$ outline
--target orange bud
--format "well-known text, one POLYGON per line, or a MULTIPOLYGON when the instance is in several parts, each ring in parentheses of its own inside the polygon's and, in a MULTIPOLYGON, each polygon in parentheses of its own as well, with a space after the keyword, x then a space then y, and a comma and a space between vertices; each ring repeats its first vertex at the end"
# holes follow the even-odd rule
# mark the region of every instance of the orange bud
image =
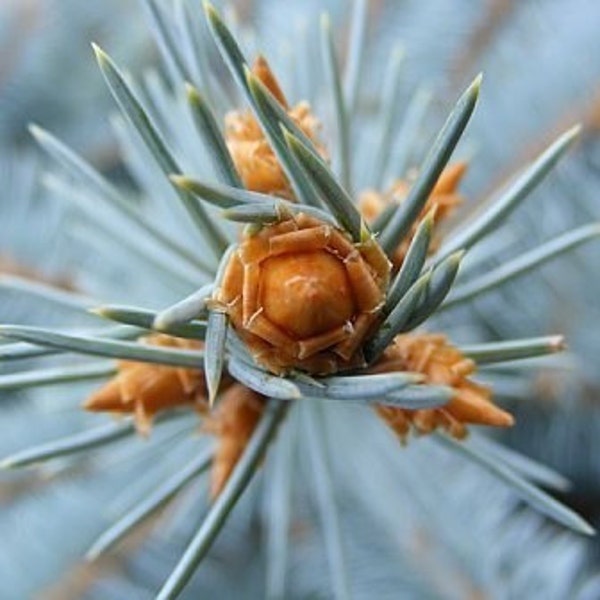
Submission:
MULTIPOLYGON (((392 261, 395 269, 400 269, 411 241, 421 220, 432 210, 436 210, 435 214, 436 224, 448 218, 462 201, 462 196, 458 193, 457 189, 467 169, 467 162, 458 162, 446 168, 440 176, 419 217, 404 240, 397 247, 392 257, 392 261)), ((367 190, 360 195, 358 203, 361 212, 367 223, 371 223, 392 203, 401 203, 406 197, 410 189, 409 182, 402 180, 397 180, 389 191, 383 194, 373 190, 367 190)), ((434 236, 430 248, 431 253, 439 246, 439 236, 434 236)))
MULTIPOLYGON (((279 196, 293 200, 293 192, 285 174, 255 117, 249 111, 230 111, 225 118, 225 132, 226 142, 236 168, 246 188, 252 191, 279 196)), ((294 107, 290 108, 276 78, 264 57, 258 56, 251 70, 277 99, 297 126, 317 145, 317 133, 320 125, 306 102, 301 102, 294 107)), ((319 150, 324 155, 324 149, 319 150)))
MULTIPOLYGON (((136 426, 139 432, 143 434, 149 433, 153 416, 160 412, 182 406, 194 406, 201 411, 206 409, 206 384, 203 371, 199 369, 189 369, 132 361, 119 361, 118 366, 118 373, 101 388, 91 395, 84 403, 83 407, 87 410, 97 412, 108 412, 120 414, 134 414, 136 426)), ((160 346, 187 349, 198 349, 203 346, 202 342, 182 339, 156 333, 141 339, 143 343, 160 346)))
POLYGON ((377 406, 377 412, 404 441, 411 424, 418 433, 425 434, 430 433, 440 427, 456 438, 463 438, 466 434, 465 424, 476 424, 500 427, 506 427, 514 425, 514 417, 493 404, 490 397, 491 393, 489 389, 468 379, 477 367, 474 362, 464 357, 458 349, 449 344, 444 336, 435 334, 405 334, 397 337, 371 371, 378 373, 401 371, 419 372, 425 376, 425 383, 450 386, 456 393, 445 406, 436 409, 412 410, 386 406, 377 406))
POLYGON ((246 234, 225 270, 223 284, 214 297, 229 315, 233 326, 247 344, 255 359, 272 372, 280 374, 297 368, 313 374, 327 374, 364 365, 360 347, 370 332, 383 303, 389 277, 390 264, 377 244, 353 244, 343 232, 301 213, 292 218, 264 227, 255 235, 246 234))

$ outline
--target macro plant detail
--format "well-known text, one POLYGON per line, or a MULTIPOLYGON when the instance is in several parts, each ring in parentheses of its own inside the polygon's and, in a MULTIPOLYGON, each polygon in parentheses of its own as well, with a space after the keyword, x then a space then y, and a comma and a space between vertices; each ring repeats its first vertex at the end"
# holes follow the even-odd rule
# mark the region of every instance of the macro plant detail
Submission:
MULTIPOLYGON (((174 93, 185 92, 188 114, 218 181, 198 177, 182 165, 133 87, 104 50, 94 47, 100 68, 122 112, 152 154, 158 176, 175 190, 179 220, 185 214, 205 252, 164 235, 155 216, 127 203, 116 187, 50 134, 36 127, 32 134, 72 177, 104 197, 134 235, 149 237, 161 251, 144 257, 157 272, 167 271, 181 299, 166 308, 102 305, 67 291, 57 298, 117 324, 91 333, 2 325, 0 335, 17 341, 5 354, 27 358, 71 352, 120 360, 27 371, 5 376, 4 387, 29 387, 46 383, 110 378, 85 401, 84 409, 127 416, 108 428, 19 453, 4 460, 3 466, 14 468, 107 444, 134 431, 152 437, 152 426, 200 416, 202 431, 215 439, 215 450, 199 454, 179 481, 147 507, 112 526, 91 549, 92 558, 102 554, 194 477, 211 468, 210 508, 188 548, 159 593, 161 599, 182 593, 262 462, 265 453, 279 436, 291 435, 291 412, 306 410, 315 427, 309 439, 324 433, 320 412, 325 404, 357 404, 375 412, 404 443, 412 433, 433 435, 438 443, 481 464, 523 499, 554 520, 583 534, 593 532, 586 522, 536 486, 536 467, 508 459, 497 447, 493 457, 469 445, 467 425, 512 426, 513 417, 493 402, 493 385, 480 383, 476 377, 489 366, 552 354, 565 348, 561 336, 461 345, 435 328, 435 316, 499 285, 600 234, 598 225, 584 226, 482 276, 462 275, 461 263, 542 179, 576 138, 577 128, 568 131, 522 172, 476 217, 444 237, 437 227, 461 204, 457 188, 467 168, 463 161, 447 166, 476 106, 482 78, 476 78, 459 99, 418 171, 400 174, 386 192, 354 190, 349 131, 360 113, 352 92, 344 89, 327 18, 321 22, 323 50, 335 111, 336 137, 333 143, 322 141, 316 111, 305 101, 292 106, 265 58, 259 56, 251 69, 233 34, 211 4, 204 4, 210 33, 251 111, 234 106, 234 111, 221 116, 212 104, 219 87, 204 72, 207 92, 189 82, 174 93), (243 227, 223 226, 223 220, 243 227)), ((160 46, 180 79, 189 80, 184 53, 162 25, 157 28, 160 46)), ((339 537, 334 518, 328 530, 334 596, 347 596, 339 574, 339 537)), ((350 55, 360 50, 358 33, 351 39, 350 55)), ((164 17, 148 2, 160 26, 164 17)), ((365 3, 358 1, 355 9, 359 15, 365 3)), ((327 483, 320 492, 327 498, 327 483)))
POLYGON ((276 375, 294 369, 318 375, 325 375, 364 366, 364 358, 356 355, 383 307, 384 292, 389 276, 389 267, 386 258, 372 242, 359 250, 339 231, 324 222, 300 213, 263 228, 260 232, 246 238, 227 266, 217 299, 259 363, 276 375))
MULTIPOLYGON (((467 163, 455 163, 442 172, 421 212, 420 218, 425 217, 430 211, 434 211, 433 215, 439 222, 449 218, 462 201, 462 197, 458 192, 458 187, 467 169, 467 163)), ((367 190, 360 195, 358 202, 361 212, 368 223, 373 223, 379 217, 389 216, 389 211, 395 209, 395 205, 406 197, 410 187, 409 182, 402 180, 397 180, 392 187, 384 193, 373 190, 367 190)), ((417 232, 417 222, 411 229, 410 233, 397 247, 390 258, 395 268, 400 268, 406 256, 410 241, 417 232)), ((429 243, 429 253, 433 253, 439 246, 439 233, 429 243)))
POLYGON ((443 336, 432 334, 406 334, 395 339, 393 344, 386 351, 381 361, 372 368, 379 372, 391 372, 395 370, 406 369, 424 374, 426 383, 449 386, 454 392, 449 402, 438 408, 427 408, 413 411, 386 406, 379 406, 378 411, 382 417, 403 440, 409 433, 411 424, 420 434, 430 433, 439 427, 445 428, 452 437, 460 439, 467 435, 465 424, 469 423, 502 427, 512 426, 515 422, 510 414, 494 405, 490 400, 491 390, 467 378, 475 371, 476 365, 472 360, 465 358, 457 348, 451 346, 443 336))
MULTIPOLYGON (((136 426, 140 434, 149 435, 152 417, 163 410, 179 406, 194 405, 200 409, 205 408, 206 384, 202 372, 198 370, 147 364, 131 361, 120 361, 117 366, 118 374, 109 383, 87 399, 84 405, 85 410, 134 414, 136 426)), ((158 334, 138 339, 140 343, 159 347, 193 349, 200 349, 202 343, 158 334)))
MULTIPOLYGON (((245 188, 251 191, 261 192, 284 198, 293 198, 293 193, 288 180, 256 118, 249 111, 230 111, 225 116, 225 138, 232 160, 245 188)), ((295 107, 290 107, 277 80, 272 72, 268 63, 264 57, 259 56, 253 65, 252 72, 273 96, 274 99, 287 114, 291 120, 308 139, 315 142, 319 126, 318 121, 311 112, 310 105, 306 102, 300 102, 295 107)))

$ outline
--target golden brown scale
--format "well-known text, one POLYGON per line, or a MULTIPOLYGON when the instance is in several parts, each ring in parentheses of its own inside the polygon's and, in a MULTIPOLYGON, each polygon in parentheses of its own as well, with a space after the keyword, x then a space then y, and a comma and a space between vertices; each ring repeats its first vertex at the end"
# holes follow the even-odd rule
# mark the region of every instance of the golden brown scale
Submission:
MULTIPOLYGON (((225 118, 225 133, 227 145, 237 170, 246 188, 252 191, 293 199, 293 193, 287 178, 255 117, 248 111, 230 111, 225 118)), ((289 106, 277 81, 266 60, 259 56, 252 67, 253 72, 286 110, 291 118, 302 131, 316 144, 319 123, 312 113, 308 102, 301 102, 293 107, 289 106)))
POLYGON ((266 226, 254 235, 246 234, 226 269, 221 287, 215 294, 215 299, 230 316, 232 324, 246 343, 257 361, 273 373, 282 374, 296 368, 314 374, 327 374, 364 365, 361 346, 380 313, 389 280, 390 265, 378 245, 371 240, 363 244, 354 244, 339 230, 301 212, 273 225, 266 226))
POLYGON ((265 404, 264 398, 260 395, 240 384, 234 384, 223 393, 216 409, 207 418, 205 424, 206 431, 215 435, 218 441, 211 472, 210 494, 213 499, 219 495, 250 440, 263 412, 265 404))
MULTIPOLYGON (((452 165, 445 169, 441 175, 423 209, 420 216, 412 227, 410 232, 396 249, 392 257, 392 262, 395 269, 400 267, 420 221, 430 210, 435 210, 435 222, 440 222, 448 218, 462 202, 462 196, 458 193, 457 189, 467 169, 467 163, 460 162, 452 165)), ((405 199, 410 189, 409 183, 403 180, 398 180, 389 191, 383 194, 373 190, 367 190, 360 195, 359 202, 359 208, 367 223, 371 223, 393 202, 400 203, 405 199)), ((439 247, 439 236, 434 236, 430 248, 430 252, 434 252, 439 247)))
MULTIPOLYGON (((191 406, 202 412, 207 410, 207 392, 204 372, 200 369, 189 369, 124 360, 118 362, 118 374, 87 399, 83 405, 86 410, 100 412, 109 412, 119 414, 133 414, 138 432, 144 435, 149 434, 153 417, 159 412, 183 406, 191 406)), ((203 347, 203 342, 182 339, 156 333, 141 339, 142 343, 159 346, 186 349, 199 349, 203 347)))
POLYGON ((378 413, 403 441, 412 427, 421 434, 426 434, 443 427, 452 436, 461 439, 467 434, 466 424, 475 424, 502 427, 512 426, 514 422, 512 415, 495 406, 491 400, 491 393, 489 389, 467 378, 475 372, 476 366, 473 361, 463 356, 460 351, 449 343, 443 335, 411 333, 397 337, 371 371, 375 373, 406 371, 421 373, 425 376, 425 383, 450 386, 455 391, 455 395, 445 406, 436 409, 412 410, 380 405, 376 409, 378 413))

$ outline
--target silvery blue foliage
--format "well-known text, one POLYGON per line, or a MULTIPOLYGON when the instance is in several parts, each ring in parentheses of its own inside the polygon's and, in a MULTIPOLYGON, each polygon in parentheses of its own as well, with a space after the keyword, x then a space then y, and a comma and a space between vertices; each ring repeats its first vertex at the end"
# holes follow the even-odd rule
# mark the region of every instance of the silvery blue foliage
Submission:
MULTIPOLYGON (((476 591, 498 598, 595 598, 600 584, 586 578, 585 543, 570 534, 558 531, 521 507, 512 496, 480 470, 440 451, 431 440, 421 440, 400 451, 391 436, 380 436, 380 423, 359 421, 351 409, 341 419, 337 409, 326 414, 336 444, 351 443, 360 428, 365 450, 353 464, 334 451, 332 467, 349 572, 356 598, 433 598, 461 598, 476 591)), ((565 2, 517 2, 473 57, 468 42, 489 13, 485 2, 372 2, 371 48, 366 61, 369 85, 360 98, 368 109, 371 86, 378 85, 393 42, 402 40, 407 57, 401 96, 406 106, 418 85, 431 86, 438 106, 478 70, 486 71, 485 96, 463 152, 473 156, 466 190, 478 200, 485 186, 515 169, 515 161, 532 154, 527 142, 546 138, 564 118, 568 124, 581 118, 572 107, 596 85, 598 38, 591 25, 599 7, 583 0, 565 10, 565 2), (524 61, 554 68, 531 68, 515 77, 524 61)), ((16 598, 27 596, 58 579, 104 527, 161 481, 188 452, 198 451, 192 442, 181 443, 167 459, 159 449, 189 424, 169 424, 152 439, 153 452, 141 453, 134 439, 79 460, 69 459, 40 473, 15 476, 17 489, 0 516, 1 543, 0 578, 16 598), (24 539, 45 539, 34 556, 24 539)), ((176 277, 166 286, 161 285, 161 270, 154 265, 96 232, 89 213, 73 206, 56 180, 43 193, 37 183, 35 160, 2 160, 11 185, 5 197, 26 199, 22 202, 0 203, 2 248, 51 274, 65 264, 79 287, 96 298, 161 307, 180 297, 184 287, 176 277), (55 241, 53 229, 67 226, 73 234, 69 243, 55 241), (27 221, 29 236, 16 235, 27 221), (114 297, 115 281, 121 297, 114 297)), ((541 274, 512 284, 474 302, 479 319, 464 335, 466 340, 542 333, 552 326, 565 331, 565 303, 594 318, 591 248, 565 258, 541 274), (513 319, 515 305, 522 306, 521 319, 513 319)), ((268 481, 275 466, 271 454, 262 476, 254 482, 184 597, 261 598, 265 592, 263 572, 267 558, 255 549, 270 519, 268 481)), ((591 135, 525 207, 517 211, 497 238, 500 251, 490 259, 493 264, 585 220, 599 219, 593 191, 598 186, 596 144, 591 135)), ((154 535, 126 560, 124 575, 105 574, 84 595, 89 598, 151 598, 171 570, 206 510, 197 484, 171 504, 154 535)), ((313 56, 314 71, 290 76, 298 61, 293 40, 317 39, 314 22, 324 3, 277 3, 261 0, 252 14, 258 35, 244 35, 247 48, 264 48, 291 88, 306 92, 326 114, 331 109, 317 92, 322 75, 313 56), (288 30, 288 45, 276 46, 288 30)), ((62 387, 50 395, 4 396, 1 456, 30 442, 49 440, 98 422, 77 408, 89 387, 62 387), (30 437, 32 405, 37 408, 35 440, 30 437)), ((307 458, 298 452, 293 532, 288 588, 290 598, 329 598, 330 574, 318 551, 322 544, 307 458)), ((192 231, 182 232, 172 214, 173 190, 157 173, 146 150, 127 124, 115 117, 113 124, 134 185, 127 188, 127 197, 147 214, 158 215, 166 232, 176 233, 189 248, 195 244, 192 231)), ((144 100, 163 127, 187 173, 210 176, 205 154, 199 151, 182 98, 172 95, 168 85, 152 71, 140 86, 144 100)), ((46 88, 56 94, 35 120, 63 121, 63 114, 91 102, 93 107, 53 130, 86 151, 87 126, 96 127, 105 111, 78 91, 74 74, 69 87, 46 88)), ((599 345, 588 323, 574 321, 569 329, 585 366, 573 378, 573 389, 598 385, 592 359, 599 345)), ((16 115, 0 123, 13 136, 13 123, 31 120, 31 108, 10 98, 35 97, 37 92, 23 92, 24 82, 9 89, 2 113, 16 115)), ((112 5, 90 11, 100 23, 140 21, 136 5, 112 5)), ((69 15, 49 45, 27 51, 39 56, 62 41, 82 3, 54 5, 49 13, 69 15)), ((45 308, 33 298, 26 304, 1 303, 2 321, 45 308)), ((126 45, 145 28, 126 26, 133 36, 116 33, 105 43, 114 55, 128 55, 126 45)), ((537 434, 530 436, 556 448, 577 446, 579 434, 537 434)), ((599 466, 590 459, 590 472, 571 449, 569 472, 585 481, 599 466)), ((64 306, 39 314, 39 323, 64 321, 64 306)), ((330 0, 329 7, 340 25, 346 17, 346 3, 330 0)), ((422 127, 424 138, 440 124, 434 109, 422 127)), ((97 200, 87 187, 71 182, 70 191, 97 200)), ((43 80, 33 65, 22 82, 43 80)), ((555 412, 555 430, 570 416, 555 412)), ((595 415, 580 425, 595 431, 595 415)), ((406 166, 414 166, 423 158, 418 152, 406 166)), ((80 327, 97 327, 97 321, 82 321, 80 327)), ((508 389, 514 381, 509 374, 504 380, 508 389)), ((170 1, 160 3, 170 13, 170 1)))
POLYGON ((139 19, 136 3, 124 3, 113 0, 100 3, 88 3, 75 0, 9 0, 0 6, 0 133, 2 143, 23 143, 27 138, 27 124, 33 121, 49 126, 59 122, 64 136, 88 147, 93 143, 106 142, 104 122, 91 117, 109 109, 108 98, 97 76, 89 50, 90 41, 96 40, 114 45, 116 52, 129 56, 134 61, 140 58, 146 36, 143 29, 132 24, 139 19))
MULTIPOLYGON (((370 443, 362 445, 362 452, 349 458, 332 451, 336 499, 345 540, 344 552, 354 598, 370 598, 459 599, 475 592, 494 597, 561 598, 567 597, 592 598, 599 584, 579 574, 585 555, 585 547, 569 535, 546 529, 543 522, 517 505, 507 492, 477 469, 440 450, 432 440, 419 440, 407 447, 399 461, 397 443, 391 435, 380 435, 380 423, 353 409, 346 409, 342 418, 337 410, 327 414, 327 426, 332 428, 332 447, 355 439, 357 427, 370 443)), ((255 552, 270 518, 269 482, 273 454, 261 478, 251 487, 234 516, 219 538, 205 568, 200 569, 182 598, 194 598, 203 593, 230 599, 266 597, 265 582, 255 574, 265 568, 265 552, 255 552)), ((121 593, 140 600, 148 599, 173 566, 172 560, 184 549, 190 532, 202 517, 195 490, 191 489, 162 521, 157 537, 145 543, 140 552, 126 562, 126 574, 107 578, 91 587, 86 599, 117 599, 121 593)), ((294 494, 292 523, 293 541, 289 551, 290 568, 285 598, 331 598, 331 580, 327 564, 322 559, 323 540, 314 499, 314 477, 304 451, 297 454, 292 465, 294 494)))

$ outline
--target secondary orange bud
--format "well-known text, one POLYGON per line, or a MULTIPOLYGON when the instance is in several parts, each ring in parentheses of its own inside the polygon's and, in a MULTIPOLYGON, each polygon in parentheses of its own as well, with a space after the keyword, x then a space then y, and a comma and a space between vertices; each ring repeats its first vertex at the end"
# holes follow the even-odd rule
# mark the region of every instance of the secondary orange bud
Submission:
MULTIPOLYGON (((184 406, 193 407, 204 415, 204 427, 206 431, 215 435, 218 440, 211 472, 211 497, 215 498, 219 494, 244 450, 262 414, 264 406, 264 398, 240 384, 226 381, 222 388, 219 402, 214 412, 208 412, 206 383, 203 370, 173 367, 133 361, 118 361, 118 374, 87 399, 83 406, 86 410, 119 414, 133 414, 138 432, 144 435, 149 434, 153 417, 160 412, 184 406)), ((185 349, 199 349, 203 347, 203 342, 183 339, 161 334, 156 334, 142 338, 141 342, 153 345, 185 349)))
MULTIPOLYGON (((457 206, 461 204, 463 199, 457 189, 467 169, 467 163, 459 162, 447 167, 440 176, 419 217, 406 237, 395 250, 392 259, 393 265, 397 270, 401 266, 411 241, 422 218, 434 208, 436 222, 440 222, 448 218, 457 206)), ((409 182, 402 180, 398 180, 389 191, 383 194, 373 190, 366 190, 359 197, 359 208, 367 223, 371 223, 389 206, 393 203, 401 204, 406 197, 410 189, 409 182)), ((439 235, 432 240, 430 248, 431 253, 439 246, 439 235)))
POLYGON ((371 371, 378 373, 383 372, 406 371, 421 373, 425 376, 425 383, 444 385, 452 388, 456 393, 445 406, 436 409, 410 410, 387 406, 377 406, 377 412, 400 437, 404 439, 408 433, 411 425, 420 433, 429 433, 440 427, 445 428, 453 437, 462 438, 467 434, 466 424, 476 424, 503 427, 513 426, 514 422, 512 415, 495 406, 491 400, 491 391, 486 387, 476 383, 467 378, 477 369, 475 363, 462 355, 458 349, 448 343, 444 335, 426 334, 407 334, 397 337, 371 371))
MULTIPOLYGON (((231 111, 225 117, 225 132, 227 145, 237 170, 246 188, 252 191, 293 199, 293 193, 286 176, 255 117, 248 111, 231 111)), ((299 128, 312 140, 316 143, 317 134, 319 123, 312 113, 308 103, 302 102, 290 108, 278 82, 265 59, 259 56, 251 70, 261 81, 279 102, 299 128)))
MULTIPOLYGON (((182 406, 193 406, 202 411, 206 410, 206 384, 203 370, 182 368, 132 361, 123 360, 118 362, 118 373, 101 388, 90 396, 83 405, 86 410, 100 412, 108 412, 134 415, 136 427, 141 434, 149 434, 153 417, 159 412, 182 406)), ((203 346, 202 342, 182 339, 156 333, 141 339, 144 344, 185 349, 199 349, 203 346)))

